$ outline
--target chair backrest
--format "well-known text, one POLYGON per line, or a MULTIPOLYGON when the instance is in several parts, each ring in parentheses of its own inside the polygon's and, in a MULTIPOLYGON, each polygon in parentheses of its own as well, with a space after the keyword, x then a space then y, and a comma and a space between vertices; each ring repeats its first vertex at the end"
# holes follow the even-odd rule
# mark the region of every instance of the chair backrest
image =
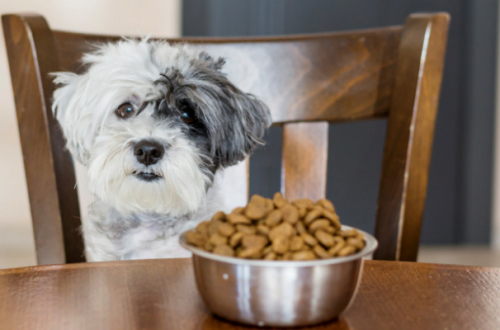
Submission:
MULTIPOLYGON (((264 38, 177 39, 169 41, 197 43, 211 54, 228 58, 226 73, 240 88, 263 99, 270 107, 275 125, 283 125, 282 191, 287 198, 309 197, 315 199, 326 196, 328 123, 387 117, 388 121, 376 222, 375 235, 380 244, 375 259, 398 260, 416 260, 427 184, 431 150, 441 81, 449 18, 447 13, 410 15, 403 26, 349 32, 264 38)), ((22 147, 39 264, 79 262, 84 261, 82 238, 79 231, 80 215, 73 163, 70 155, 64 149, 64 139, 50 109, 54 86, 48 73, 63 70, 79 72, 78 62, 83 52, 89 51, 91 42, 117 40, 117 36, 99 36, 51 30, 43 16, 27 14, 2 15, 22 147)), ((248 198, 248 160, 231 170, 240 181, 231 185, 239 189, 235 196, 242 202, 248 198)))

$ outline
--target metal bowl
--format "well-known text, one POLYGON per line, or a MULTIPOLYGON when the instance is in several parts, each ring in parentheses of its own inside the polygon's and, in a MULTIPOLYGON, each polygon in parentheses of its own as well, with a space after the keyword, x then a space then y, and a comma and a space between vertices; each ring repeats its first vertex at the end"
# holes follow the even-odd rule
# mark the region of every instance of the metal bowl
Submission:
MULTIPOLYGON (((331 320, 337 317, 346 310, 354 298, 362 275, 363 258, 371 256, 377 246, 377 240, 368 233, 360 231, 365 237, 366 244, 363 250, 351 256, 309 261, 278 261, 250 260, 216 255, 187 244, 183 233, 180 238, 181 245, 193 253, 192 257, 198 290, 204 302, 213 313, 230 321, 259 326, 287 327, 313 325, 331 320)), ((352 229, 347 226, 342 226, 342 229, 352 229)))

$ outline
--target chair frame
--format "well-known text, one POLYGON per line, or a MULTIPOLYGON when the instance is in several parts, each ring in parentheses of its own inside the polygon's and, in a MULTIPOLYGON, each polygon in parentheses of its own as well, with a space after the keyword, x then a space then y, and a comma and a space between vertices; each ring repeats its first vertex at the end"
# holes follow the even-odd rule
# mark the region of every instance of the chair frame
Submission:
MULTIPOLYGON (((343 102, 341 106, 336 103, 321 113, 312 112, 306 107, 288 111, 271 107, 274 124, 283 126, 282 192, 289 199, 300 197, 320 198, 326 195, 326 183, 328 128, 330 122, 387 117, 388 121, 384 151, 375 229, 375 234, 380 246, 374 255, 374 259, 416 261, 428 178, 428 174, 443 67, 449 21, 447 13, 411 14, 403 26, 349 32, 267 38, 174 39, 170 41, 200 43, 204 47, 217 50, 220 45, 243 45, 280 43, 285 46, 302 47, 302 42, 312 40, 358 38, 354 45, 363 44, 365 37, 383 41, 382 48, 390 60, 388 65, 376 64, 373 68, 377 82, 363 76, 363 86, 375 87, 369 94, 368 106, 359 107, 359 98, 364 96, 350 89, 342 94, 327 94, 324 98, 335 97, 343 102)), ((61 130, 50 109, 54 86, 48 73, 64 70, 78 70, 74 58, 88 47, 87 41, 118 40, 116 36, 96 36, 51 30, 43 16, 33 14, 9 14, 2 17, 23 154, 34 231, 38 265, 84 262, 84 244, 80 232, 80 213, 74 168, 70 154, 64 148, 65 142, 61 130)), ((248 177, 244 177, 247 192, 240 193, 246 199, 248 195, 248 177)), ((248 161, 240 167, 248 173, 248 161)))

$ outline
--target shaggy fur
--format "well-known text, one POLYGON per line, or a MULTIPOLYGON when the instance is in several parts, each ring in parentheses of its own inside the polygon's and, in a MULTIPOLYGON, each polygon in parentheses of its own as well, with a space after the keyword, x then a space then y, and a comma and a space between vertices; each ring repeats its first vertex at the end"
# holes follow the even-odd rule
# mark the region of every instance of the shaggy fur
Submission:
POLYGON ((258 145, 271 120, 268 108, 253 96, 242 92, 230 82, 222 71, 224 59, 214 59, 198 48, 185 44, 171 45, 165 42, 142 40, 123 40, 118 42, 99 45, 95 52, 84 55, 82 63, 89 68, 81 75, 67 72, 55 73, 55 81, 59 86, 54 93, 53 111, 63 130, 69 150, 76 159, 88 168, 90 190, 97 199, 90 207, 89 218, 82 220, 87 259, 91 261, 185 256, 177 242, 179 233, 210 217, 216 210, 224 208, 219 196, 218 182, 223 169, 242 160, 258 145), (163 156, 156 163, 145 163, 138 160, 137 145, 145 141, 162 147, 163 156))

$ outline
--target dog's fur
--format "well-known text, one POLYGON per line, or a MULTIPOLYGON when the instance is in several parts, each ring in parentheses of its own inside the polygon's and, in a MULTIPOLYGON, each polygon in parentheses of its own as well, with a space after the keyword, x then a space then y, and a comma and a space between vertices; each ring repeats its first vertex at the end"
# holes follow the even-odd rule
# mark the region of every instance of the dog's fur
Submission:
POLYGON ((210 217, 217 210, 223 208, 218 185, 222 170, 242 160, 259 144, 266 128, 271 122, 268 108, 256 98, 241 91, 230 82, 222 71, 224 60, 213 58, 196 47, 185 44, 172 45, 161 41, 127 40, 99 45, 94 52, 84 55, 83 64, 88 67, 85 73, 79 75, 67 72, 54 73, 56 82, 59 86, 54 93, 53 111, 62 128, 67 141, 67 146, 73 157, 88 168, 90 190, 97 199, 89 208, 89 217, 82 221, 87 260, 92 261, 185 256, 177 242, 179 233, 210 217), (156 164, 142 164, 134 154, 136 144, 146 140, 155 142, 164 148, 164 156, 156 164), (125 103, 132 115, 123 118, 117 110, 125 103))

